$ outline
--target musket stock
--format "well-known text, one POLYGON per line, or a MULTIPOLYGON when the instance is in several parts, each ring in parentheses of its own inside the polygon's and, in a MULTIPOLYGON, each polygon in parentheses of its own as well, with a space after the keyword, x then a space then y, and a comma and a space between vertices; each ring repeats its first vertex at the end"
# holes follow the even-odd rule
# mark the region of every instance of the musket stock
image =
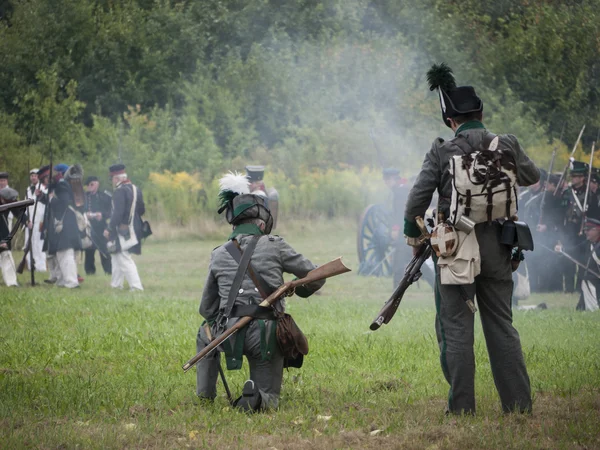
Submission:
POLYGON ((432 255, 432 249, 428 239, 421 245, 421 246, 416 254, 406 268, 404 276, 389 299, 384 305, 370 325, 370 330, 374 331, 378 329, 384 324, 388 324, 395 314, 408 287, 415 282, 421 277, 420 269, 424 263, 432 255))
MULTIPOLYGON (((307 274, 304 278, 291 281, 285 283, 259 304, 264 307, 271 305, 288 292, 298 286, 321 280, 345 273, 351 270, 343 264, 340 257, 314 269, 307 274)), ((246 316, 241 318, 231 327, 215 338, 201 351, 182 366, 185 373, 198 362, 206 357, 232 335, 252 321, 254 317, 246 316)))

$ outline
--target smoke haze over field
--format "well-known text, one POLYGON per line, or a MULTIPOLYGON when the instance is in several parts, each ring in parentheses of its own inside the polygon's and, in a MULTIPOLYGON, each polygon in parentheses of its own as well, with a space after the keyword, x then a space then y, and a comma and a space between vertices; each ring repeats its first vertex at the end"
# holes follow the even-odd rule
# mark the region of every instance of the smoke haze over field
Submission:
POLYGON ((437 0, 304 0, 296 3, 277 0, 147 2, 100 2, 89 0, 35 0, 25 3, 11 2, 0 21, 0 86, 0 164, 25 180, 27 168, 48 157, 51 142, 57 159, 82 163, 88 172, 100 174, 118 158, 119 148, 132 176, 143 185, 151 172, 199 172, 205 185, 228 168, 240 169, 249 162, 266 164, 296 181, 312 170, 397 166, 408 176, 417 170, 434 137, 451 137, 451 132, 441 123, 437 96, 429 92, 423 76, 432 63, 446 61, 452 66, 459 84, 473 84, 484 101, 485 123, 494 131, 515 133, 526 148, 535 147, 539 161, 545 161, 549 137, 559 134, 545 122, 567 122, 565 140, 571 143, 585 118, 597 122, 595 63, 600 59, 589 41, 594 34, 595 0, 567 10, 560 6, 517 1, 501 4, 469 0, 460 3, 437 0), (368 134, 372 128, 382 152, 379 157, 368 134))

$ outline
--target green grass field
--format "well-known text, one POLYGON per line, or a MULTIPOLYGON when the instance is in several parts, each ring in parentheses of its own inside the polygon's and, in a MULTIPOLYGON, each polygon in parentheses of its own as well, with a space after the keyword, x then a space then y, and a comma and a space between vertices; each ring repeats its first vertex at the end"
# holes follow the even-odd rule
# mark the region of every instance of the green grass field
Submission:
MULTIPOLYGON (((432 291, 426 286, 412 286, 392 323, 373 333, 367 327, 392 290, 391 279, 365 278, 349 273, 328 281, 321 294, 306 300, 293 297, 287 305, 310 340, 311 350, 302 369, 286 371, 279 411, 250 416, 231 410, 219 381, 219 396, 214 404, 203 404, 195 397, 195 373, 183 373, 180 366, 195 353, 195 336, 201 319, 197 311, 211 249, 223 242, 216 240, 161 242, 151 237, 137 261, 146 292, 111 291, 106 275, 87 277, 80 290, 67 290, 42 284, 34 288, 28 287, 28 272, 19 279, 24 286, 14 289, 0 288, 0 448, 265 448, 288 449, 313 448, 394 448, 463 449, 496 448, 583 449, 600 448, 600 314, 575 312, 576 296, 538 295, 523 304, 548 303, 548 311, 515 311, 515 324, 520 333, 534 393, 534 414, 503 416, 493 382, 480 325, 476 337, 478 415, 474 417, 446 417, 443 413, 448 389, 439 367, 432 291)), ((353 224, 308 224, 281 232, 295 248, 319 264, 341 255, 348 266, 357 269, 353 224)), ((226 372, 234 395, 238 395, 248 374, 247 363, 241 371, 226 372)))

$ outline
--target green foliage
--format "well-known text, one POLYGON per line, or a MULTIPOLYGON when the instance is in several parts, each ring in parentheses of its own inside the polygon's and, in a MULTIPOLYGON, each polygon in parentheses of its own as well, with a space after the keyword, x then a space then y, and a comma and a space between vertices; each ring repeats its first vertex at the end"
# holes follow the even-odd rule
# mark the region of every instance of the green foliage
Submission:
POLYGON ((251 160, 284 172, 293 182, 306 170, 319 171, 397 166, 408 176, 417 170, 434 137, 450 137, 450 131, 441 123, 437 97, 428 91, 425 74, 434 62, 446 62, 453 68, 458 84, 473 84, 484 101, 485 121, 492 131, 513 133, 542 165, 548 158, 541 150, 566 126, 563 142, 570 146, 583 123, 587 124, 583 147, 588 151, 600 125, 598 0, 586 0, 569 6, 560 2, 494 1, 321 0, 181 1, 143 0, 117 1, 35 0, 9 3, 0 22, 0 116, 4 119, 0 133, 2 166, 24 175, 23 145, 30 159, 49 155, 49 147, 66 162, 81 162, 89 174, 105 174, 108 165, 122 159, 134 181, 145 185, 151 172, 198 172, 203 180, 211 180, 229 168, 239 169, 251 160), (21 148, 19 156, 8 155, 9 148, 21 148), (373 129, 379 151, 368 136, 373 129))
MULTIPOLYGON (((279 220, 285 222, 293 218, 305 219, 310 218, 358 217, 368 203, 385 202, 389 195, 378 171, 365 168, 359 171, 348 169, 340 169, 314 170, 305 168, 290 176, 279 170, 267 170, 265 181, 267 188, 275 188, 279 195, 279 220)), ((199 216, 217 219, 217 210, 221 205, 219 197, 218 178, 203 178, 197 173, 191 175, 185 172, 173 173, 167 171, 163 173, 150 173, 144 192, 147 208, 155 219, 175 225, 184 226, 188 225, 191 219, 199 216)), ((195 235, 202 236, 203 230, 198 229, 195 235)))

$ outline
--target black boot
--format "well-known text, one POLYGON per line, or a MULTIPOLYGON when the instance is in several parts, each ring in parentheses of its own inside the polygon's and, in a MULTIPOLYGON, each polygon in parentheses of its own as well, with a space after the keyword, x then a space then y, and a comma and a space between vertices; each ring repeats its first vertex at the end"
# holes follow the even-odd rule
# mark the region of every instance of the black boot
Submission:
POLYGON ((247 380, 244 385, 242 393, 242 396, 237 399, 234 403, 234 407, 250 413, 254 412, 259 410, 261 403, 261 397, 259 392, 253 380, 247 380))

